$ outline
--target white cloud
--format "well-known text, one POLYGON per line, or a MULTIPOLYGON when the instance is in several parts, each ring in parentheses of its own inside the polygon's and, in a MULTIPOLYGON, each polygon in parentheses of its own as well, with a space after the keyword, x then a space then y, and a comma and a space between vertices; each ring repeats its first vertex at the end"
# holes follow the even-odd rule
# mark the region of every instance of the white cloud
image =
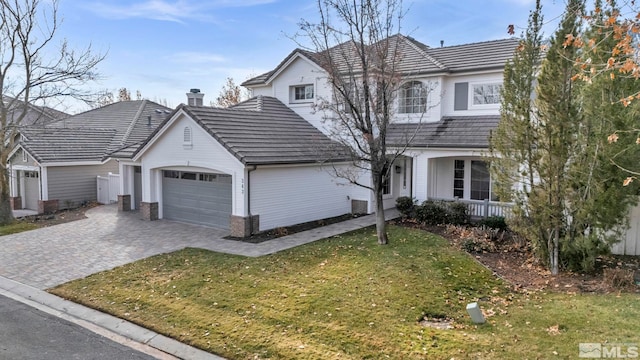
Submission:
POLYGON ((268 4, 277 0, 222 0, 199 2, 180 0, 175 1, 165 0, 147 0, 145 1, 123 5, 104 2, 96 2, 87 4, 86 8, 100 16, 113 19, 143 18, 161 21, 166 21, 182 23, 188 20, 193 19, 205 21, 212 21, 213 19, 206 11, 216 8, 244 7, 268 4))

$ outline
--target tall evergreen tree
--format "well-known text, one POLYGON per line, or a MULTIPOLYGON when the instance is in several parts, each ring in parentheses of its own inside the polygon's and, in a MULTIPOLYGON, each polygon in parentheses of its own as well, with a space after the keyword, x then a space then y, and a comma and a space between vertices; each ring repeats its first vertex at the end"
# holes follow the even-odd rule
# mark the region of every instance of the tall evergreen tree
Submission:
MULTIPOLYGON (((503 88, 501 92, 501 121, 490 139, 491 165, 491 175, 495 182, 497 195, 504 201, 512 201, 516 203, 514 210, 514 222, 510 225, 529 239, 538 239, 538 234, 532 228, 528 222, 519 220, 529 219, 528 199, 537 177, 536 167, 539 162, 539 154, 535 145, 538 140, 538 123, 534 109, 533 93, 535 93, 536 77, 543 52, 542 31, 543 19, 541 1, 537 0, 535 9, 530 12, 528 26, 512 60, 505 65, 503 88)), ((535 240, 532 245, 537 252, 545 253, 546 246, 539 246, 535 240)))
MULTIPOLYGON (((610 244, 622 235, 622 231, 626 228, 627 219, 630 206, 637 203, 637 184, 622 188, 620 184, 628 174, 623 169, 635 165, 640 154, 640 149, 635 145, 636 137, 630 134, 621 134, 618 141, 608 144, 608 136, 617 130, 633 128, 640 104, 635 103, 626 107, 618 100, 637 88, 636 80, 615 75, 599 76, 581 85, 580 99, 583 115, 582 124, 576 132, 577 142, 581 147, 577 153, 569 172, 573 182, 572 187, 576 189, 574 201, 568 204, 568 213, 571 221, 563 249, 566 264, 574 269, 589 269, 595 265, 595 256, 608 249, 610 244)), ((601 0, 597 0, 594 4, 595 11, 590 15, 591 20, 582 41, 598 45, 600 51, 581 54, 583 58, 589 56, 594 63, 606 63, 609 55, 615 50, 617 41, 603 30, 613 15, 620 12, 615 1, 607 1, 604 7, 601 0)))
POLYGON ((534 211, 533 218, 541 238, 546 242, 550 271, 555 275, 559 270, 559 252, 561 240, 566 234, 567 224, 572 220, 567 218, 567 209, 574 197, 568 172, 575 154, 579 151, 576 134, 581 124, 580 104, 577 97, 576 84, 573 79, 577 72, 573 61, 577 56, 577 48, 565 45, 565 41, 580 36, 581 17, 584 6, 584 0, 569 0, 560 25, 550 40, 550 46, 542 65, 538 79, 536 110, 538 117, 540 134, 536 146, 540 154, 537 169, 539 178, 529 196, 530 208, 534 211))

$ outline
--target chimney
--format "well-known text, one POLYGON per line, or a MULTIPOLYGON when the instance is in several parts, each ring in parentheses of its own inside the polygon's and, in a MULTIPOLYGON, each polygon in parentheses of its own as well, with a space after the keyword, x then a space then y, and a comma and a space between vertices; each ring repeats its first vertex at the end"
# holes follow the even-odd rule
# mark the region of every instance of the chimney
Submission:
POLYGON ((440 46, 443 47, 444 45, 444 40, 440 40, 440 46))
POLYGON ((193 88, 186 94, 187 96, 187 100, 188 100, 187 104, 190 106, 203 106, 203 100, 204 94, 200 93, 200 89, 193 88))

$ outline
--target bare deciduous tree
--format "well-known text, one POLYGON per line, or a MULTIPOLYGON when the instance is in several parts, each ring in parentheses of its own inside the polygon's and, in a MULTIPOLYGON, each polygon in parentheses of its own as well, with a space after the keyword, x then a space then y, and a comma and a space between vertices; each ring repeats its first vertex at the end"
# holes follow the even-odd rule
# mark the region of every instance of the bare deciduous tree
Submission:
POLYGON ((0 149, 0 165, 2 169, 0 176, 0 224, 8 224, 12 219, 10 204, 9 175, 6 168, 9 154, 14 146, 17 132, 23 120, 28 114, 30 104, 44 105, 62 97, 71 97, 86 101, 91 94, 80 86, 97 78, 96 66, 104 59, 104 55, 96 54, 89 47, 81 51, 72 50, 66 41, 54 43, 60 24, 58 10, 59 0, 44 1, 34 0, 0 0, 0 76, 0 138, 4 139, 0 149), (7 116, 10 111, 13 116, 7 116))
MULTIPOLYGON (((375 199, 377 236, 379 245, 388 243, 384 213, 383 193, 391 172, 393 163, 404 151, 412 138, 410 134, 406 137, 404 145, 387 143, 387 133, 393 122, 395 110, 394 105, 399 88, 409 77, 399 69, 403 55, 404 38, 398 34, 404 13, 401 0, 318 0, 319 23, 300 22, 301 36, 310 44, 307 48, 314 60, 320 64, 327 74, 327 81, 332 93, 331 98, 318 98, 315 108, 326 113, 325 124, 329 126, 330 137, 349 148, 356 171, 342 171, 335 168, 335 175, 373 191, 375 199), (371 174, 369 180, 361 174, 371 174)), ((434 88, 426 85, 417 90, 426 95, 434 88)), ((426 113, 428 104, 418 104, 426 113)))

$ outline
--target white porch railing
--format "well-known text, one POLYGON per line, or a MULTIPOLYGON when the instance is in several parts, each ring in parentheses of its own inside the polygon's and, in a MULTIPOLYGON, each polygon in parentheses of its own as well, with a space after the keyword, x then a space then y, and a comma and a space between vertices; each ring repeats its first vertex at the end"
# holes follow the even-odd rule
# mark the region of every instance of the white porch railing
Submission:
POLYGON ((472 219, 485 218, 492 216, 500 216, 509 219, 512 215, 513 204, 509 203, 506 203, 490 201, 488 199, 482 200, 449 199, 439 198, 429 198, 429 200, 440 201, 456 201, 467 205, 468 214, 472 219))

